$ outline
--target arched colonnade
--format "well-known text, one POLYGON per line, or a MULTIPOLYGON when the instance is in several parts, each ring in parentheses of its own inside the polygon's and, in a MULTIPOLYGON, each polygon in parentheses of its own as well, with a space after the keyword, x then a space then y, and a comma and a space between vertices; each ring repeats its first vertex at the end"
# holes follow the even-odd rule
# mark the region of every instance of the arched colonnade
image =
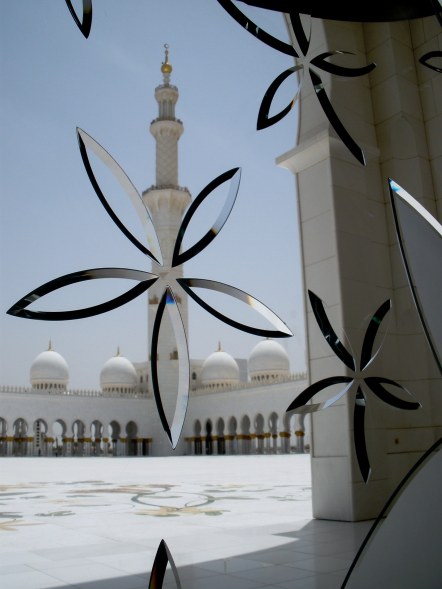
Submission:
POLYGON ((76 419, 69 423, 61 418, 51 422, 43 418, 29 420, 19 417, 9 424, 5 419, 0 417, 0 456, 148 456, 152 438, 140 437, 138 425, 132 420, 122 424, 117 420, 113 420, 108 423, 104 423, 97 418, 87 423, 82 420, 76 419))
POLYGON ((252 419, 247 413, 239 418, 232 416, 226 420, 222 417, 215 418, 195 419, 193 426, 193 436, 186 438, 186 450, 188 455, 215 455, 255 454, 304 453, 309 449, 304 446, 304 415, 292 415, 284 414, 282 418, 275 411, 266 416, 258 412, 252 419))

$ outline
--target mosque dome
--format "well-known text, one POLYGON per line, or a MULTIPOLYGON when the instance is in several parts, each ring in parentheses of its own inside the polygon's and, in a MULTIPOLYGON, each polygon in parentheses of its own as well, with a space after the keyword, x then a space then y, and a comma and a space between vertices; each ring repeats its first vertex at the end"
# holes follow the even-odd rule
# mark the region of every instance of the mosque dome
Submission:
POLYGON ((201 372, 201 379, 203 387, 218 388, 232 385, 238 383, 240 379, 238 365, 234 358, 229 354, 221 350, 221 346, 217 351, 208 356, 202 365, 201 372))
POLYGON ((133 391, 135 389, 137 382, 137 373, 132 363, 117 351, 117 355, 109 359, 104 365, 100 374, 100 385, 103 392, 119 392, 121 393, 133 391))
POLYGON ((37 356, 32 363, 30 370, 30 379, 32 387, 36 389, 57 389, 66 390, 69 378, 69 369, 66 361, 61 355, 53 350, 50 342, 48 349, 37 356))
POLYGON ((281 344, 271 339, 267 339, 258 343, 253 349, 249 357, 248 364, 249 375, 252 381, 271 380, 278 379, 282 377, 288 377, 290 373, 290 364, 288 354, 281 344))

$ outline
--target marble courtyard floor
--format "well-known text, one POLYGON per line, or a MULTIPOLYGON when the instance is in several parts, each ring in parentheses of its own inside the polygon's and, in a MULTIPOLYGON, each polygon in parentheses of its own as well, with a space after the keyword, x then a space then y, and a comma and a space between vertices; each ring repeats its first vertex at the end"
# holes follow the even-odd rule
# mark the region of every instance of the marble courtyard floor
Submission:
MULTIPOLYGON (((361 542, 370 526, 369 522, 355 524, 312 520, 310 462, 308 455, 266 455, 262 456, 216 456, 149 458, 0 458, 0 588, 5 589, 147 589, 151 567, 161 538, 167 542, 179 572, 182 589, 333 589, 339 587, 361 542)), ((164 588, 177 588, 169 570, 164 583, 164 588)))

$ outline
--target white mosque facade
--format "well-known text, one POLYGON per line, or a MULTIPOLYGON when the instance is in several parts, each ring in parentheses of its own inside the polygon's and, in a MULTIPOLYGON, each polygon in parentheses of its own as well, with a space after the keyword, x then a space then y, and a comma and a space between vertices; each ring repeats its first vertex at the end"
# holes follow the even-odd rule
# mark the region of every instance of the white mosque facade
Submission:
MULTIPOLYGON (((133 363, 118 352, 101 367, 100 390, 73 390, 69 388, 69 367, 63 356, 51 347, 38 354, 30 368, 30 386, 26 388, 0 386, 0 456, 160 456, 172 454, 236 454, 305 452, 310 443, 305 431, 303 416, 291 416, 285 413, 287 407, 306 385, 306 375, 291 373, 289 358, 283 346, 275 340, 267 339, 257 343, 247 359, 236 359, 220 348, 203 360, 190 360, 190 398, 180 442, 173 451, 162 428, 152 390, 149 363, 133 363)), ((175 105, 178 99, 178 89, 170 83, 171 67, 166 50, 166 59, 162 66, 163 83, 154 90, 159 107, 159 116, 151 123, 151 131, 156 141, 156 184, 143 193, 143 199, 150 212, 157 230, 165 266, 170 267, 173 246, 183 215, 191 200, 190 191, 178 185, 178 141, 183 131, 182 122, 175 117, 175 105)), ((170 325, 169 332, 161 338, 158 354, 159 367, 171 384, 178 372, 178 357, 173 331, 170 325)), ((154 285, 149 291, 149 342, 160 295, 154 285)), ((187 331, 187 300, 180 299, 180 311, 187 331)), ((181 277, 182 269, 177 269, 175 278, 181 277)), ((168 403, 173 408, 174 398, 168 403)))

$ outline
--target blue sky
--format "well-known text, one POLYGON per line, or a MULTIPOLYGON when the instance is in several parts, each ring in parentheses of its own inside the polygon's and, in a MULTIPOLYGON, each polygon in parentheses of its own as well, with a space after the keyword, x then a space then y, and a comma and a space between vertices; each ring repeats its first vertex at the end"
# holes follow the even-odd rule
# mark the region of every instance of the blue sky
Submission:
MULTIPOLYGON (((275 158, 295 146, 297 122, 296 111, 268 130, 256 132, 256 118, 262 96, 273 79, 292 64, 291 59, 260 43, 234 22, 215 0, 132 0, 122 3, 116 0, 94 0, 92 30, 88 41, 80 34, 64 2, 24 0, 2 4, 1 35, 1 177, 0 306, 1 384, 28 385, 30 363, 47 346, 49 337, 70 366, 71 388, 98 388, 101 365, 120 347, 123 354, 135 362, 147 358, 147 313, 145 297, 105 315, 76 321, 52 323, 9 317, 5 311, 29 291, 58 276, 86 268, 114 266, 149 269, 150 264, 113 224, 95 195, 80 159, 75 129, 80 126, 112 154, 140 191, 154 183, 155 142, 149 131, 149 122, 158 115, 153 88, 162 82, 160 70, 164 43, 169 43, 173 82, 181 90, 176 112, 186 128, 179 145, 180 184, 189 188, 194 198, 210 180, 232 167, 242 166, 242 177, 237 202, 223 230, 205 251, 185 265, 185 275, 222 281, 243 289, 265 303, 287 323, 296 336, 282 342, 290 354, 293 370, 304 370, 305 364, 302 292, 294 178, 287 170, 276 167, 275 158)), ((204 358, 221 342, 223 349, 237 357, 247 357, 259 338, 238 332, 191 304, 190 309, 190 356, 204 358)), ((287 37, 281 14, 240 5, 261 26, 281 38, 287 37)), ((76 300, 68 291, 60 291, 37 308, 74 308, 76 300)), ((102 177, 111 198, 119 199, 123 221, 133 224, 129 200, 102 177)), ((88 304, 95 304, 109 298, 110 286, 87 284, 88 304)), ((273 112, 286 105, 296 91, 290 77, 273 112)), ((201 231, 207 230, 212 220, 210 206, 199 222, 201 231)), ((222 311, 236 313, 236 307, 225 301, 222 311)))

